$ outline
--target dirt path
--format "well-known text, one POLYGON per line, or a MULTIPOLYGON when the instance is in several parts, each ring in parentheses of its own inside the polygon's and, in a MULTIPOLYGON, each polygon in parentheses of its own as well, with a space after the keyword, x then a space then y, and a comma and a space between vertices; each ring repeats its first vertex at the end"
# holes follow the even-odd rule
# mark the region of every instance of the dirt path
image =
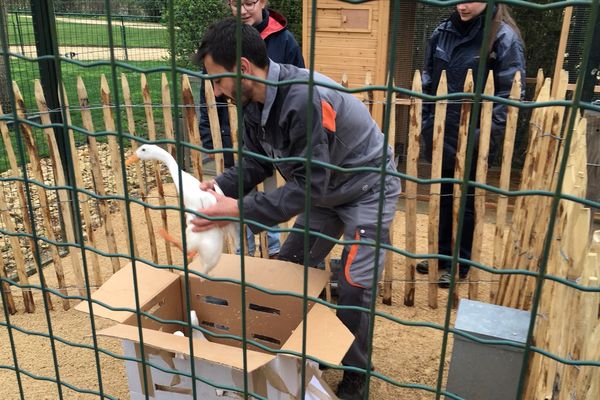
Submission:
MULTIPOLYGON (((168 59, 169 54, 166 48, 128 48, 126 52, 124 48, 114 48, 114 53, 116 61, 160 61, 168 59)), ((111 60, 110 47, 69 46, 60 46, 59 51, 61 56, 80 61, 111 60)), ((25 46, 10 46, 10 52, 23 55, 32 58, 37 57, 37 51, 35 46, 29 45, 25 46)))
MULTIPOLYGON (((430 328, 406 326, 378 317, 376 321, 373 345, 373 361, 377 371, 399 382, 435 386, 437 380, 440 355, 443 335, 440 331, 430 328)), ((440 290, 438 299, 440 307, 434 310, 427 307, 427 286, 424 276, 418 276, 415 307, 405 307, 402 302, 403 294, 404 258, 396 255, 394 265, 395 280, 392 306, 383 305, 378 298, 377 309, 404 321, 443 324, 447 299, 447 291, 440 290)), ((60 377, 65 382, 85 390, 98 390, 99 376, 96 369, 96 358, 93 350, 81 349, 55 341, 60 377)), ((37 376, 55 377, 55 366, 52 356, 50 340, 42 336, 24 334, 13 329, 19 367, 37 376)), ((91 323, 88 316, 73 310, 62 312, 59 299, 54 299, 55 311, 50 312, 53 334, 67 341, 92 346, 91 323)), ((103 388, 106 393, 120 399, 128 399, 128 384, 122 361, 105 354, 99 354, 100 368, 103 388)), ((10 318, 11 324, 32 331, 47 335, 48 325, 40 296, 36 293, 36 313, 24 315, 20 291, 13 290, 20 312, 10 318)), ((371 399, 382 400, 411 399, 415 400, 436 398, 431 393, 420 390, 403 389, 374 378, 371 382, 371 399)), ((57 384, 30 378, 21 373, 25 399, 58 399, 57 384)), ((132 211, 135 237, 139 239, 140 257, 151 258, 148 243, 148 234, 141 208, 132 203, 132 211)), ((20 399, 15 371, 0 368, 0 399, 20 399)), ((14 365, 6 327, 0 325, 0 365, 14 365)), ((425 253, 427 244, 426 231, 427 216, 421 213, 418 217, 418 251, 425 253)), ((402 249, 404 226, 403 215, 400 211, 397 215, 394 243, 402 249)), ((99 338, 98 345, 111 353, 122 354, 120 343, 115 340, 99 338)), ((488 224, 485 228, 484 252, 486 258, 491 254, 493 226, 488 224)), ((93 399, 98 397, 76 392, 64 386, 63 393, 65 399, 93 399)), ((122 224, 116 223, 116 233, 120 251, 127 252, 125 234, 122 224)), ((76 294, 74 281, 71 274, 70 258, 63 259, 71 294, 76 294)), ((325 371, 324 377, 334 388, 342 375, 337 370, 325 371)), ((480 298, 486 298, 489 285, 489 277, 483 276, 480 286, 480 298)), ((45 276, 50 287, 56 287, 56 277, 51 267, 45 270, 45 276)), ((178 232, 178 218, 174 212, 169 217, 170 231, 178 232)), ((101 258, 104 278, 110 277, 111 269, 108 259, 101 258)), ((96 236, 99 240, 98 247, 103 250, 107 249, 103 232, 99 231, 96 236)), ((101 319, 96 319, 96 330, 107 327, 114 323, 101 319)), ((160 226, 160 215, 158 211, 151 211, 155 230, 160 226)), ((451 352, 452 336, 450 336, 448 354, 444 362, 446 377, 451 352)), ((159 241, 158 249, 161 262, 165 261, 164 244, 159 241)), ((174 195, 172 184, 166 188, 174 195)), ((0 313, 0 321, 5 321, 4 313, 0 313)), ((120 221, 119 216, 113 215, 113 221, 120 221)), ((175 204, 174 196, 168 203, 175 204)), ((72 301, 73 306, 78 302, 72 301)))

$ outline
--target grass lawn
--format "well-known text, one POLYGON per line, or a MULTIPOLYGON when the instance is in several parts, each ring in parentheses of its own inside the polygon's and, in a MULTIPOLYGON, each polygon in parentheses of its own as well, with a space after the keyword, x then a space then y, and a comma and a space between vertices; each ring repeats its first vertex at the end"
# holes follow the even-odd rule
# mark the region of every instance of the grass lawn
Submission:
MULTIPOLYGON (((164 48, 168 46, 169 40, 169 32, 160 24, 154 24, 157 28, 149 28, 150 23, 144 23, 144 27, 127 26, 123 27, 120 21, 113 21, 113 43, 115 47, 123 47, 123 38, 127 47, 164 48)), ((56 26, 59 46, 100 46, 105 47, 109 46, 108 26, 60 21, 56 21, 56 26)), ((35 39, 31 17, 26 15, 10 13, 8 17, 8 26, 9 44, 14 45, 35 45, 35 39)), ((96 18, 89 21, 98 21, 96 18)))
MULTIPOLYGON (((103 73, 106 77, 113 96, 112 72, 110 66, 83 67, 66 62, 61 63, 62 80, 65 86, 71 110, 72 125, 83 128, 81 115, 77 93, 77 78, 81 75, 86 87, 95 131, 105 130, 100 93, 100 78, 103 73)), ((128 132, 126 115, 121 87, 121 73, 127 76, 131 93, 136 132, 138 136, 147 137, 147 125, 141 92, 140 73, 121 67, 117 67, 118 84, 121 124, 123 132, 128 132)), ((34 94, 34 80, 39 78, 37 63, 18 59, 11 59, 11 76, 17 83, 23 96, 29 114, 33 115, 37 110, 34 94)), ((153 105, 153 114, 158 138, 164 138, 161 86, 161 72, 150 72, 146 74, 153 105)), ((39 153, 43 156, 47 155, 47 147, 45 139, 41 130, 35 128, 39 153)), ((130 62, 129 65, 147 69, 166 65, 159 62, 130 62)), ((3 143, 0 142, 0 172, 9 168, 3 143)), ((75 131, 76 140, 77 144, 86 143, 85 135, 75 131)), ((178 84, 178 103, 181 104, 181 86, 178 84)), ((113 107, 113 114, 116 120, 117 110, 113 107)), ((166 78, 171 82, 171 75, 169 71, 166 78)), ((173 90, 171 86, 171 98, 173 98, 173 90)), ((97 138, 102 142, 106 138, 97 138)), ((14 129, 10 133, 14 137, 14 129)), ((195 94, 199 91, 194 89, 195 94)), ((32 119, 39 123, 39 120, 32 119)))

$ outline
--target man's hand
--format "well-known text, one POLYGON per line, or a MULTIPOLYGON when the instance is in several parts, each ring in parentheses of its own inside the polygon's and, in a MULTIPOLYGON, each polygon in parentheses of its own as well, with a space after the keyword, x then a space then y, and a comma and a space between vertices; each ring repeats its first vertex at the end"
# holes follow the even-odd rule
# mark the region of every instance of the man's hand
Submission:
MULTIPOLYGON (((210 217, 221 217, 225 216, 230 217, 239 217, 239 212, 237 200, 217 193, 213 190, 214 186, 214 181, 215 180, 201 183, 201 188, 209 192, 214 195, 217 201, 215 205, 208 208, 196 210, 210 217)), ((196 216, 190 221, 194 226, 192 229, 193 232, 199 232, 208 230, 217 227, 222 227, 232 222, 230 221, 222 221, 210 220, 196 216)))
POLYGON ((200 189, 206 191, 214 191, 216 182, 213 178, 212 180, 204 181, 200 183, 200 189))

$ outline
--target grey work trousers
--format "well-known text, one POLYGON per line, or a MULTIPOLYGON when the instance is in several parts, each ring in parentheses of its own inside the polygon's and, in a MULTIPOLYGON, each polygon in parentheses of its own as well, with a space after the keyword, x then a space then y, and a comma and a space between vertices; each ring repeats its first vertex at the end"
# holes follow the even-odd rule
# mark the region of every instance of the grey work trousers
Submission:
MULTIPOLYGON (((359 240, 365 243, 344 245, 342 256, 342 267, 339 272, 338 285, 338 305, 363 307, 369 309, 376 290, 373 286, 374 273, 378 282, 383 270, 385 254, 385 250, 380 248, 377 268, 375 268, 375 243, 377 232, 378 213, 381 213, 381 242, 389 244, 389 229, 394 216, 401 188, 399 178, 387 176, 384 189, 384 200, 381 211, 379 205, 380 194, 379 185, 370 189, 352 202, 333 208, 312 207, 308 216, 309 220, 308 225, 311 232, 318 232, 337 239, 343 235, 345 240, 359 240)), ((342 361, 344 365, 366 368, 368 353, 369 312, 343 309, 337 311, 338 317, 355 336, 355 340, 342 361)), ((279 259, 304 264, 304 234, 291 232, 281 249, 279 259)), ((322 261, 335 245, 334 241, 310 235, 308 266, 315 266, 322 261)), ((302 213, 296 220, 295 228, 304 229, 307 215, 302 213)))

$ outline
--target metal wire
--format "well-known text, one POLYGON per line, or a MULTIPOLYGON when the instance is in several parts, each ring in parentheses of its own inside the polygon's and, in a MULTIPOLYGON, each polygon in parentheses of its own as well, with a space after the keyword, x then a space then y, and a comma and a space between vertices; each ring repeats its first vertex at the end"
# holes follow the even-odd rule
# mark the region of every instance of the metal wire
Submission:
MULTIPOLYGON (((400 173, 396 175, 420 184, 449 183, 460 185, 463 195, 460 202, 457 236, 452 257, 435 254, 412 254, 400 249, 381 243, 381 212, 378 216, 377 239, 375 245, 375 265, 378 261, 380 247, 410 258, 437 258, 452 262, 452 277, 443 325, 402 320, 383 312, 376 310, 375 304, 377 297, 373 297, 369 308, 336 305, 308 296, 308 268, 304 270, 304 281, 302 295, 268 290, 246 282, 244 257, 241 262, 241 280, 226 280, 240 285, 242 304, 241 314, 242 322, 242 336, 216 334, 200 326, 192 328, 191 322, 188 317, 187 322, 163 320, 140 309, 139 288, 137 280, 136 263, 141 262, 147 263, 157 268, 167 268, 135 256, 134 239, 131 229, 128 230, 129 254, 109 254, 85 245, 83 238, 82 222, 79 218, 81 202, 78 195, 83 192, 90 197, 98 200, 111 199, 122 200, 125 205, 125 211, 128 224, 131 227, 131 203, 141 204, 153 209, 161 209, 180 210, 180 227, 185 227, 183 207, 183 193, 178 194, 179 207, 168 206, 164 207, 151 205, 130 196, 127 187, 127 177, 123 171, 124 196, 99 196, 95 193, 73 185, 67 185, 63 187, 47 185, 29 178, 26 168, 22 168, 22 178, 1 178, 0 181, 34 183, 46 189, 65 189, 70 191, 75 217, 75 223, 78 227, 76 243, 57 243, 40 235, 35 223, 34 211, 40 207, 34 205, 35 194, 30 192, 30 185, 26 185, 27 209, 34 229, 31 234, 0 230, 5 235, 31 237, 36 245, 33 250, 34 258, 40 278, 40 285, 28 285, 6 278, 1 280, 17 288, 28 288, 40 291, 44 302, 45 316, 48 328, 48 333, 30 331, 13 325, 8 311, 5 291, 1 290, 4 308, 5 322, 0 322, 0 326, 6 327, 8 333, 13 360, 13 365, 0 365, 1 369, 11 370, 15 372, 20 397, 25 398, 22 382, 22 374, 37 380, 52 382, 56 384, 59 399, 64 397, 63 387, 82 393, 95 395, 104 398, 113 399, 114 397, 106 393, 101 372, 100 353, 114 358, 141 363, 146 397, 148 398, 148 387, 147 366, 152 367, 176 375, 185 376, 192 379, 193 396, 197 396, 195 381, 200 381, 221 389, 234 391, 246 396, 250 395, 255 398, 263 398, 257 395, 249 393, 248 377, 244 374, 243 388, 221 386, 217 383, 204 378, 195 371, 192 341, 192 335, 189 335, 191 358, 190 356, 191 373, 185 373, 156 365, 147 360, 144 351, 142 324, 142 316, 164 324, 177 324, 190 330, 198 329, 209 336, 236 340, 241 343, 243 351, 243 363, 244 371, 248 370, 247 351, 249 344, 272 354, 286 354, 299 356, 304 360, 313 358, 306 355, 306 338, 307 326, 303 323, 303 333, 302 350, 298 353, 272 349, 247 337, 246 324, 246 288, 254 288, 267 294, 283 294, 303 299, 303 317, 305 322, 308 311, 308 301, 317 302, 333 309, 348 309, 369 313, 370 321, 368 338, 369 356, 366 370, 359 370, 364 373, 367 384, 365 398, 368 398, 371 378, 374 377, 397 387, 414 389, 435 394, 437 400, 442 396, 457 399, 461 398, 442 389, 446 356, 450 334, 461 336, 478 343, 489 345, 506 345, 525 350, 519 383, 519 399, 523 396, 524 383, 527 363, 532 353, 540 354, 566 365, 600 367, 600 362, 596 360, 573 360, 571 355, 563 358, 534 346, 532 340, 536 318, 543 317, 537 314, 543 286, 546 280, 554 281, 580 291, 598 293, 600 289, 596 287, 587 287, 561 277, 546 274, 546 271, 559 202, 563 200, 573 201, 591 207, 600 208, 600 203, 564 194, 561 190, 566 168, 568 150, 571 144, 576 112, 581 109, 600 110, 600 106, 581 102, 580 95, 582 82, 578 81, 572 100, 539 103, 533 102, 521 102, 492 98, 500 103, 508 104, 523 109, 530 109, 538 107, 559 106, 571 108, 566 137, 559 137, 539 130, 539 136, 550 136, 554 139, 564 142, 565 154, 561 160, 556 191, 535 190, 505 191, 495 187, 470 181, 468 172, 460 179, 443 179, 435 180, 406 176, 400 173), (485 265, 458 257, 467 198, 474 195, 467 194, 470 187, 478 187, 503 196, 543 196, 552 198, 551 214, 541 255, 530 254, 531 249, 524 248, 518 243, 513 244, 520 250, 522 256, 536 258, 539 262, 540 272, 517 269, 499 271, 485 265), (455 273, 458 264, 467 264, 484 271, 497 275, 519 274, 537 279, 532 304, 532 315, 526 344, 521 344, 499 340, 484 340, 454 329, 450 326, 452 298, 455 290, 455 273), (437 381, 434 387, 425 385, 403 383, 375 371, 371 371, 373 341, 376 316, 401 325, 434 329, 443 332, 443 336, 437 381), (132 261, 135 299, 135 309, 119 309, 95 300, 91 300, 91 289, 95 287, 90 282, 86 255, 87 250, 106 256, 123 257, 132 261), (47 287, 41 266, 41 243, 53 245, 67 245, 81 249, 86 289, 86 296, 66 296, 62 293, 47 287), (139 358, 130 358, 110 352, 98 346, 93 310, 94 303, 110 309, 120 311, 126 310, 135 313, 137 319, 141 353, 139 358), (61 298, 88 300, 93 346, 83 345, 70 342, 54 334, 52 321, 46 294, 51 294, 61 298), (94 350, 98 384, 98 391, 79 388, 62 380, 56 352, 55 340, 69 346, 94 350), (53 357, 54 377, 36 375, 19 366, 13 330, 30 335, 46 337, 50 340, 53 357)), ((126 106, 120 101, 117 71, 117 67, 125 67, 131 70, 148 72, 171 71, 174 104, 171 106, 172 110, 182 110, 189 106, 177 104, 178 74, 190 72, 178 67, 174 56, 169 60, 170 68, 160 68, 140 69, 117 61, 115 55, 116 46, 112 28, 116 27, 112 10, 113 3, 109 0, 102 0, 106 13, 98 14, 107 18, 105 25, 107 31, 110 50, 110 61, 106 63, 83 63, 76 60, 66 60, 58 54, 53 57, 59 69, 62 62, 89 68, 102 65, 110 66, 113 91, 112 104, 106 106, 102 104, 91 104, 86 110, 100 110, 107 107, 116 112, 116 132, 88 132, 75 125, 69 125, 64 118, 62 124, 63 130, 74 129, 85 135, 115 135, 121 146, 121 166, 123 167, 123 151, 126 147, 125 139, 133 138, 123 132, 121 110, 126 106)), ((414 95, 423 99, 423 104, 434 104, 441 99, 447 103, 472 104, 473 108, 469 125, 469 136, 465 171, 469 171, 473 160, 475 145, 473 131, 477 125, 477 120, 482 101, 491 99, 481 93, 485 70, 482 62, 477 72, 476 86, 474 94, 456 94, 442 97, 430 96, 414 93, 409 89, 394 87, 390 78, 385 86, 375 86, 346 91, 355 94, 368 88, 385 91, 386 101, 369 101, 368 104, 385 104, 387 110, 391 109, 391 94, 395 92, 407 95, 414 95), (464 99, 460 100, 461 95, 464 99)), ((582 65, 586 65, 592 50, 591 29, 598 20, 599 0, 558 1, 553 3, 540 4, 519 0, 506 0, 501 3, 521 6, 539 10, 557 9, 569 6, 579 6, 590 10, 587 25, 589 30, 582 55, 582 65)), ((310 15, 311 31, 309 47, 310 59, 310 76, 308 80, 309 102, 314 98, 314 87, 319 85, 314 81, 315 53, 316 12, 310 15)), ((12 57, 37 63, 45 57, 28 58, 10 52, 9 39, 0 28, 0 35, 2 46, 2 56, 7 67, 8 79, 12 80, 10 63, 12 57)), ((21 124, 27 124, 39 128, 48 127, 20 118, 17 114, 14 96, 9 89, 12 113, 1 117, 3 121, 8 121, 14 124, 14 128, 17 132, 21 124)), ((169 266, 183 273, 185 277, 184 284, 186 310, 189 314, 191 307, 190 289, 188 283, 190 276, 198 274, 190 270, 186 259, 183 267, 169 266)), ((187 143, 183 142, 178 119, 175 119, 175 138, 172 142, 177 145, 177 158, 180 163, 184 158, 183 149, 187 143)), ((306 192, 310 193, 310 181, 311 167, 320 164, 312 160, 311 153, 312 149, 308 147, 306 157, 306 192)), ((308 263, 309 255, 308 243, 311 237, 320 235, 310 231, 307 224, 303 231, 304 237, 304 258, 308 263)), ((395 56, 395 47, 392 40, 388 54, 387 73, 391 77, 394 70, 395 56)), ((489 33, 493 5, 499 2, 489 0, 485 18, 484 37, 489 33)), ((459 3, 459 1, 424 0, 420 3, 430 6, 445 7, 459 3)), ((175 22, 171 19, 168 28, 171 54, 175 54, 175 22)), ((16 135, 21 165, 26 165, 25 151, 20 135, 16 135)), ((68 174, 74 183, 74 174, 72 158, 78 155, 68 153, 66 162, 68 174)), ((398 12, 393 12, 391 23, 392 38, 396 35, 398 28, 398 12)), ((241 83, 242 75, 238 65, 235 73, 238 97, 241 92, 241 83)), ((357 244, 370 245, 359 241, 349 241, 327 238, 339 245, 357 244)), ((386 112, 384 116, 384 132, 389 131, 390 113, 386 112)), ((50 114, 63 114, 68 111, 64 108, 49 109, 50 114)), ((241 111, 238 106, 238 131, 243 131, 241 111)), ((307 113, 307 126, 312 126, 312 108, 309 107, 307 113)), ((384 165, 379 171, 382 185, 387 173, 384 165)), ((301 382, 304 382, 306 376, 305 363, 301 365, 301 382)), ((218 150, 209 150, 195 146, 187 146, 208 153, 220 152, 218 150)), ((389 6, 396 11, 403 2, 396 0, 389 6)), ((244 219, 243 206, 239 217, 242 224, 255 222, 244 219)), ((310 196, 306 196, 305 210, 311 210, 310 196)), ((174 1, 170 0, 167 6, 173 16, 174 1)), ((293 229, 266 229, 278 232, 293 232, 293 229)), ((347 3, 356 4, 363 3, 363 0, 346 0, 347 3)), ((498 281, 492 278, 488 280, 479 280, 480 283, 493 283, 498 281)), ((307 129, 307 143, 311 142, 312 131, 307 129)), ((151 108, 163 108, 161 103, 151 103, 151 108)), ((34 118, 42 113, 35 112, 28 114, 28 118, 34 118)), ((239 39, 236 51, 239 57, 241 53, 241 45, 239 39)), ((485 56, 487 44, 483 44, 480 54, 485 56)), ((69 111, 81 111, 83 107, 69 107, 69 111)), ((317 10, 317 0, 311 0, 313 10, 317 10)), ((379 208, 383 209, 383 192, 379 200, 379 208)), ((243 161, 238 164, 240 181, 243 161)), ((430 284, 429 280, 417 280, 416 283, 430 284)), ((373 287, 377 287, 376 272, 373 277, 373 287)), ((357 371, 357 368, 343 368, 331 366, 340 369, 357 371)), ((9 211, 19 210, 22 206, 13 206, 9 211)), ((35 0, 31 3, 40 5, 43 0, 35 0)), ((143 108, 147 105, 133 105, 132 108, 143 108)), ((345 169, 328 166, 333 170, 340 171, 345 169)), ((598 164, 588 162, 588 166, 598 167, 598 164)), ((369 170, 365 168, 356 168, 357 172, 369 170)), ((240 148, 238 155, 241 161, 243 153, 240 148)), ((69 286, 70 289, 84 289, 76 286, 69 286)), ((387 134, 385 134, 385 144, 389 143, 387 134)), ((394 282, 403 282, 403 279, 394 279, 394 282)), ((241 15, 238 2, 238 16, 241 15)), ((243 193, 240 185, 240 199, 243 193)), ((212 280, 212 277, 200 276, 212 280)), ((302 387, 302 399, 305 393, 302 387)), ((59 74, 60 82, 63 74, 59 74)), ((323 360, 314 359, 318 363, 323 360)), ((309 211, 306 218, 310 218, 309 211)), ((185 242, 185 235, 181 234, 185 242)), ((156 197, 148 197, 147 200, 156 197)))

